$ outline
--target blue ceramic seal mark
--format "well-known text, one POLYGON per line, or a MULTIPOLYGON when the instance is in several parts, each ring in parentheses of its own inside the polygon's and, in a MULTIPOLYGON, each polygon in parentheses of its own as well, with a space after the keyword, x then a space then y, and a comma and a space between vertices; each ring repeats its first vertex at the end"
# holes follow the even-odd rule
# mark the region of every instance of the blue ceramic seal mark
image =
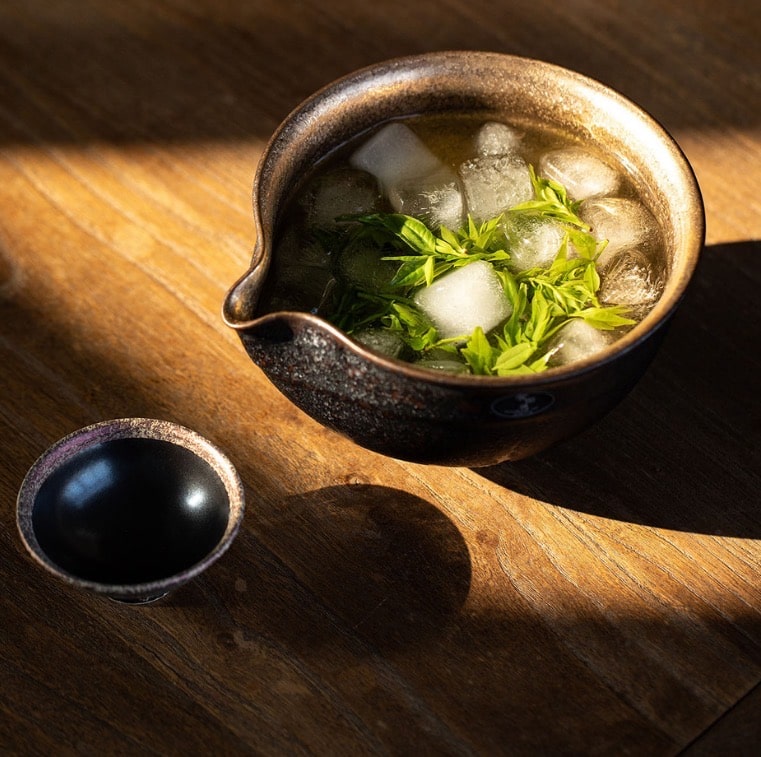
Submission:
POLYGON ((547 393, 518 393, 514 395, 499 398, 493 401, 490 408, 492 413, 499 418, 512 419, 517 419, 535 416, 549 409, 555 402, 554 395, 547 393))

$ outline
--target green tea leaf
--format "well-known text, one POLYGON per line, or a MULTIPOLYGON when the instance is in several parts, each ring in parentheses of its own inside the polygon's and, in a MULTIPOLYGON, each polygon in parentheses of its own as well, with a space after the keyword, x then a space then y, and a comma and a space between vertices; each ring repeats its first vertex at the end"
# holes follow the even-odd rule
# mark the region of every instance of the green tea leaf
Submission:
POLYGON ((493 349, 482 328, 477 326, 476 328, 464 347, 461 349, 460 353, 473 373, 477 375, 491 375, 493 371, 492 367, 494 363, 493 353, 493 349))
POLYGON ((530 313, 525 325, 524 330, 525 337, 535 343, 541 343, 544 338, 556 311, 544 296, 540 290, 536 290, 533 295, 530 305, 530 313))
POLYGON ((439 232, 440 239, 436 243, 438 252, 460 255, 467 253, 462 247, 456 234, 446 227, 441 225, 439 232))
POLYGON ((525 342, 511 346, 501 352, 497 357, 494 363, 494 371, 499 375, 505 375, 510 372, 514 371, 524 365, 531 357, 535 351, 535 345, 530 342, 525 342))
POLYGON ((411 216, 395 213, 378 213, 362 216, 355 218, 359 223, 388 231, 415 251, 426 254, 434 254, 436 246, 436 241, 434 235, 423 222, 411 216))
POLYGON ((433 255, 426 258, 423 268, 423 272, 425 280, 426 285, 430 287, 433 282, 434 276, 434 267, 435 263, 433 255))
POLYGON ((596 328, 602 330, 610 330, 621 327, 634 325, 636 321, 623 315, 629 310, 624 306, 612 306, 608 307, 590 307, 579 311, 576 315, 577 316, 596 328))

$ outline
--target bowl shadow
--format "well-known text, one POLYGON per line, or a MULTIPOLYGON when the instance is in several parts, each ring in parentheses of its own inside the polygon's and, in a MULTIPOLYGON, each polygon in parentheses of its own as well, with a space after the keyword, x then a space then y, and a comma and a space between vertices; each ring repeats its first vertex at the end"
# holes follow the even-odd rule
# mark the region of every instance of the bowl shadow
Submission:
MULTIPOLYGON (((333 623, 374 649, 400 648, 437 636, 456 617, 470 590, 472 564, 466 543, 452 521, 430 503, 407 492, 378 485, 360 484, 331 486, 290 496, 271 509, 255 508, 248 513, 249 529, 258 536, 245 549, 257 557, 249 562, 254 572, 244 576, 247 586, 269 591, 261 581, 273 581, 278 574, 299 586, 302 607, 323 606, 333 617, 333 623), (269 579, 259 572, 265 565, 269 579)), ((301 646, 318 646, 330 640, 321 639, 315 624, 295 623, 293 618, 268 616, 268 624, 277 626, 277 635, 301 646)), ((259 599, 248 592, 240 601, 259 603, 259 599)))
POLYGON ((686 296, 649 371, 623 403, 593 427, 572 440, 530 459, 475 470, 478 474, 513 491, 576 511, 667 529, 754 538, 761 538, 761 462, 761 413, 758 400, 758 377, 761 373, 761 361, 758 350, 761 325, 755 294, 761 286, 761 241, 744 241, 707 247, 686 296))

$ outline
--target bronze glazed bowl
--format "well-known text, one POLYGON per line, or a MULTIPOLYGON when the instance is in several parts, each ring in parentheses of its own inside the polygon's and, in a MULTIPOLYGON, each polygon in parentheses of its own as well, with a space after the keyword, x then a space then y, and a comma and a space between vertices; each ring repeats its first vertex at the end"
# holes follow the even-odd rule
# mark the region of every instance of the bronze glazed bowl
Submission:
POLYGON ((314 94, 288 116, 267 145, 256 173, 253 195, 257 240, 250 268, 230 289, 223 306, 224 321, 237 331, 249 356, 285 396, 316 420, 371 450, 409 461, 447 465, 481 466, 528 457, 576 434, 612 409, 636 384, 654 356, 695 269, 704 239, 704 213, 700 192, 692 170, 675 141, 651 117, 617 93, 589 78, 544 62, 494 53, 442 52, 392 60, 352 73, 314 94), (630 331, 595 356, 542 373, 509 377, 438 374, 385 356, 361 345, 321 318, 307 312, 258 312, 257 304, 270 269, 276 235, 281 233, 283 208, 305 175, 338 146, 391 118, 448 112, 477 112, 495 120, 520 120, 545 124, 612 156, 629 170, 661 226, 667 254, 667 278, 663 294, 650 313, 630 331))

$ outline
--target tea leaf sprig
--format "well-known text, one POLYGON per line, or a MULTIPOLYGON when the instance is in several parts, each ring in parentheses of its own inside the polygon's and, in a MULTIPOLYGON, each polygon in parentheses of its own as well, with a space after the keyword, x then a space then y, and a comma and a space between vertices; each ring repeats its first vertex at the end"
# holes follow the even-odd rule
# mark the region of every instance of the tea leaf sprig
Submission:
POLYGON ((505 247, 506 239, 500 228, 503 217, 499 216, 479 225, 469 218, 466 226, 455 233, 443 225, 436 235, 420 220, 411 216, 395 213, 377 213, 353 218, 356 222, 375 231, 373 238, 381 239, 384 232, 389 235, 384 241, 391 245, 401 246, 408 254, 383 256, 385 260, 397 261, 401 264, 390 285, 399 289, 412 288, 424 285, 430 286, 436 278, 451 270, 479 260, 485 260, 493 264, 509 261, 509 255, 505 247))

